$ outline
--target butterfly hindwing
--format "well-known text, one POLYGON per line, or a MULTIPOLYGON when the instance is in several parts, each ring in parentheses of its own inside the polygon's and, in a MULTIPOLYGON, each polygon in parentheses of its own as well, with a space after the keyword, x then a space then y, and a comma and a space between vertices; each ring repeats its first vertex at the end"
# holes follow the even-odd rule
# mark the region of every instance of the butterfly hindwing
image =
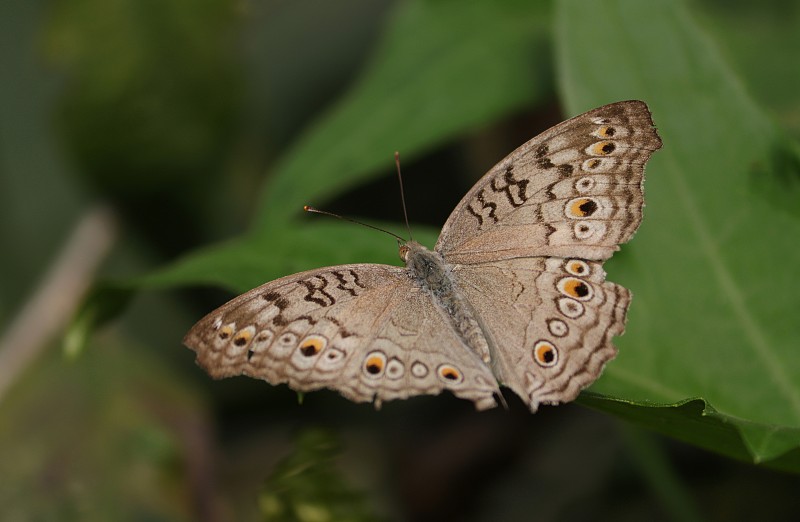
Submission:
POLYGON ((606 276, 599 263, 573 259, 535 257, 504 260, 474 265, 462 265, 454 269, 461 290, 473 306, 492 349, 492 367, 499 380, 525 400, 533 412, 541 405, 572 401, 581 390, 596 380, 605 364, 618 353, 611 341, 612 337, 623 333, 630 293, 623 287, 604 280, 606 276))

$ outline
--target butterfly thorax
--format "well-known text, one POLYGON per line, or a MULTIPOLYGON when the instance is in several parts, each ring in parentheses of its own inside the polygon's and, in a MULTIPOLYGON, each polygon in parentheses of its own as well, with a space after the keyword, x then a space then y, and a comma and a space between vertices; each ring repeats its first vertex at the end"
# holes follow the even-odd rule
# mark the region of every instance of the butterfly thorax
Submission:
POLYGON ((436 303, 446 311, 452 324, 464 342, 475 353, 487 364, 491 361, 490 349, 483 331, 472 308, 459 290, 458 286, 452 276, 452 269, 438 252, 433 251, 414 241, 410 241, 400 247, 400 257, 405 263, 410 276, 418 286, 432 295, 436 303))

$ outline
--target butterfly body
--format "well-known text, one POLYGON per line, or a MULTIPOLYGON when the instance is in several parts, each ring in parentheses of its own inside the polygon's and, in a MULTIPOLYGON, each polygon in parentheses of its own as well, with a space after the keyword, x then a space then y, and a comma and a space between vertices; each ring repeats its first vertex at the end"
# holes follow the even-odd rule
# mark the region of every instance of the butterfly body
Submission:
POLYGON ((467 300, 463 298, 453 277, 452 269, 438 252, 430 250, 415 241, 410 241, 400 247, 400 258, 406 262, 406 267, 412 280, 424 291, 428 292, 437 305, 445 310, 452 325, 466 345, 485 363, 491 363, 491 358, 488 343, 474 311, 467 300))
POLYGON ((630 100, 601 107, 561 123, 524 144, 495 166, 467 193, 449 217, 433 251, 411 240, 399 248, 405 267, 373 264, 344 265, 313 270, 271 281, 236 298, 201 319, 183 339, 197 354, 197 362, 215 378, 244 374, 304 391, 328 387, 355 401, 376 403, 447 390, 483 409, 498 405, 499 383, 514 390, 535 412, 539 405, 571 401, 599 376, 605 364, 617 354, 611 338, 623 333, 631 292, 605 279, 602 263, 633 235, 642 218, 644 164, 661 145, 645 103, 630 100))

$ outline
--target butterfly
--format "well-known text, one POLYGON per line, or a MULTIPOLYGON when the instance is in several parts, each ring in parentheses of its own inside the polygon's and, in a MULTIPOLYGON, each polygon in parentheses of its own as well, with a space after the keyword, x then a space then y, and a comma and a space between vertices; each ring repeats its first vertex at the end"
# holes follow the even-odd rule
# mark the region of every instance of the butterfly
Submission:
POLYGON ((497 406, 501 385, 512 389, 535 412, 541 404, 569 402, 599 377, 606 363, 618 354, 611 338, 623 334, 631 293, 620 285, 606 281, 602 263, 632 237, 642 220, 644 165, 661 144, 646 103, 633 100, 605 105, 560 123, 519 147, 485 174, 461 200, 446 221, 433 251, 414 241, 403 242, 398 252, 406 267, 377 264, 352 264, 321 268, 284 277, 244 293, 207 315, 191 328, 182 342, 197 353, 197 363, 215 378, 246 375, 304 392, 324 388, 336 390, 351 401, 376 403, 448 390, 481 410, 497 406))

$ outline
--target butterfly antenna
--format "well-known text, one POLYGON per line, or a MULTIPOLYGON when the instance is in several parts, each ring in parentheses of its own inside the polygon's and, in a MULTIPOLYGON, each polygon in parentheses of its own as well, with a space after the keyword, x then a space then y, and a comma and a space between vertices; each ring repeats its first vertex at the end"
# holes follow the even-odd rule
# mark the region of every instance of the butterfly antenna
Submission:
POLYGON ((404 190, 401 172, 400 163, 400 156, 398 151, 395 151, 395 160, 400 190, 401 200, 405 223, 410 240, 413 240, 413 238, 410 227, 407 213, 407 209, 404 194, 404 190))
POLYGON ((303 207, 304 211, 314 213, 330 216, 341 220, 346 221, 379 231, 390 235, 397 239, 400 243, 404 243, 407 241, 399 236, 385 229, 349 218, 330 212, 322 210, 307 205, 303 207))

